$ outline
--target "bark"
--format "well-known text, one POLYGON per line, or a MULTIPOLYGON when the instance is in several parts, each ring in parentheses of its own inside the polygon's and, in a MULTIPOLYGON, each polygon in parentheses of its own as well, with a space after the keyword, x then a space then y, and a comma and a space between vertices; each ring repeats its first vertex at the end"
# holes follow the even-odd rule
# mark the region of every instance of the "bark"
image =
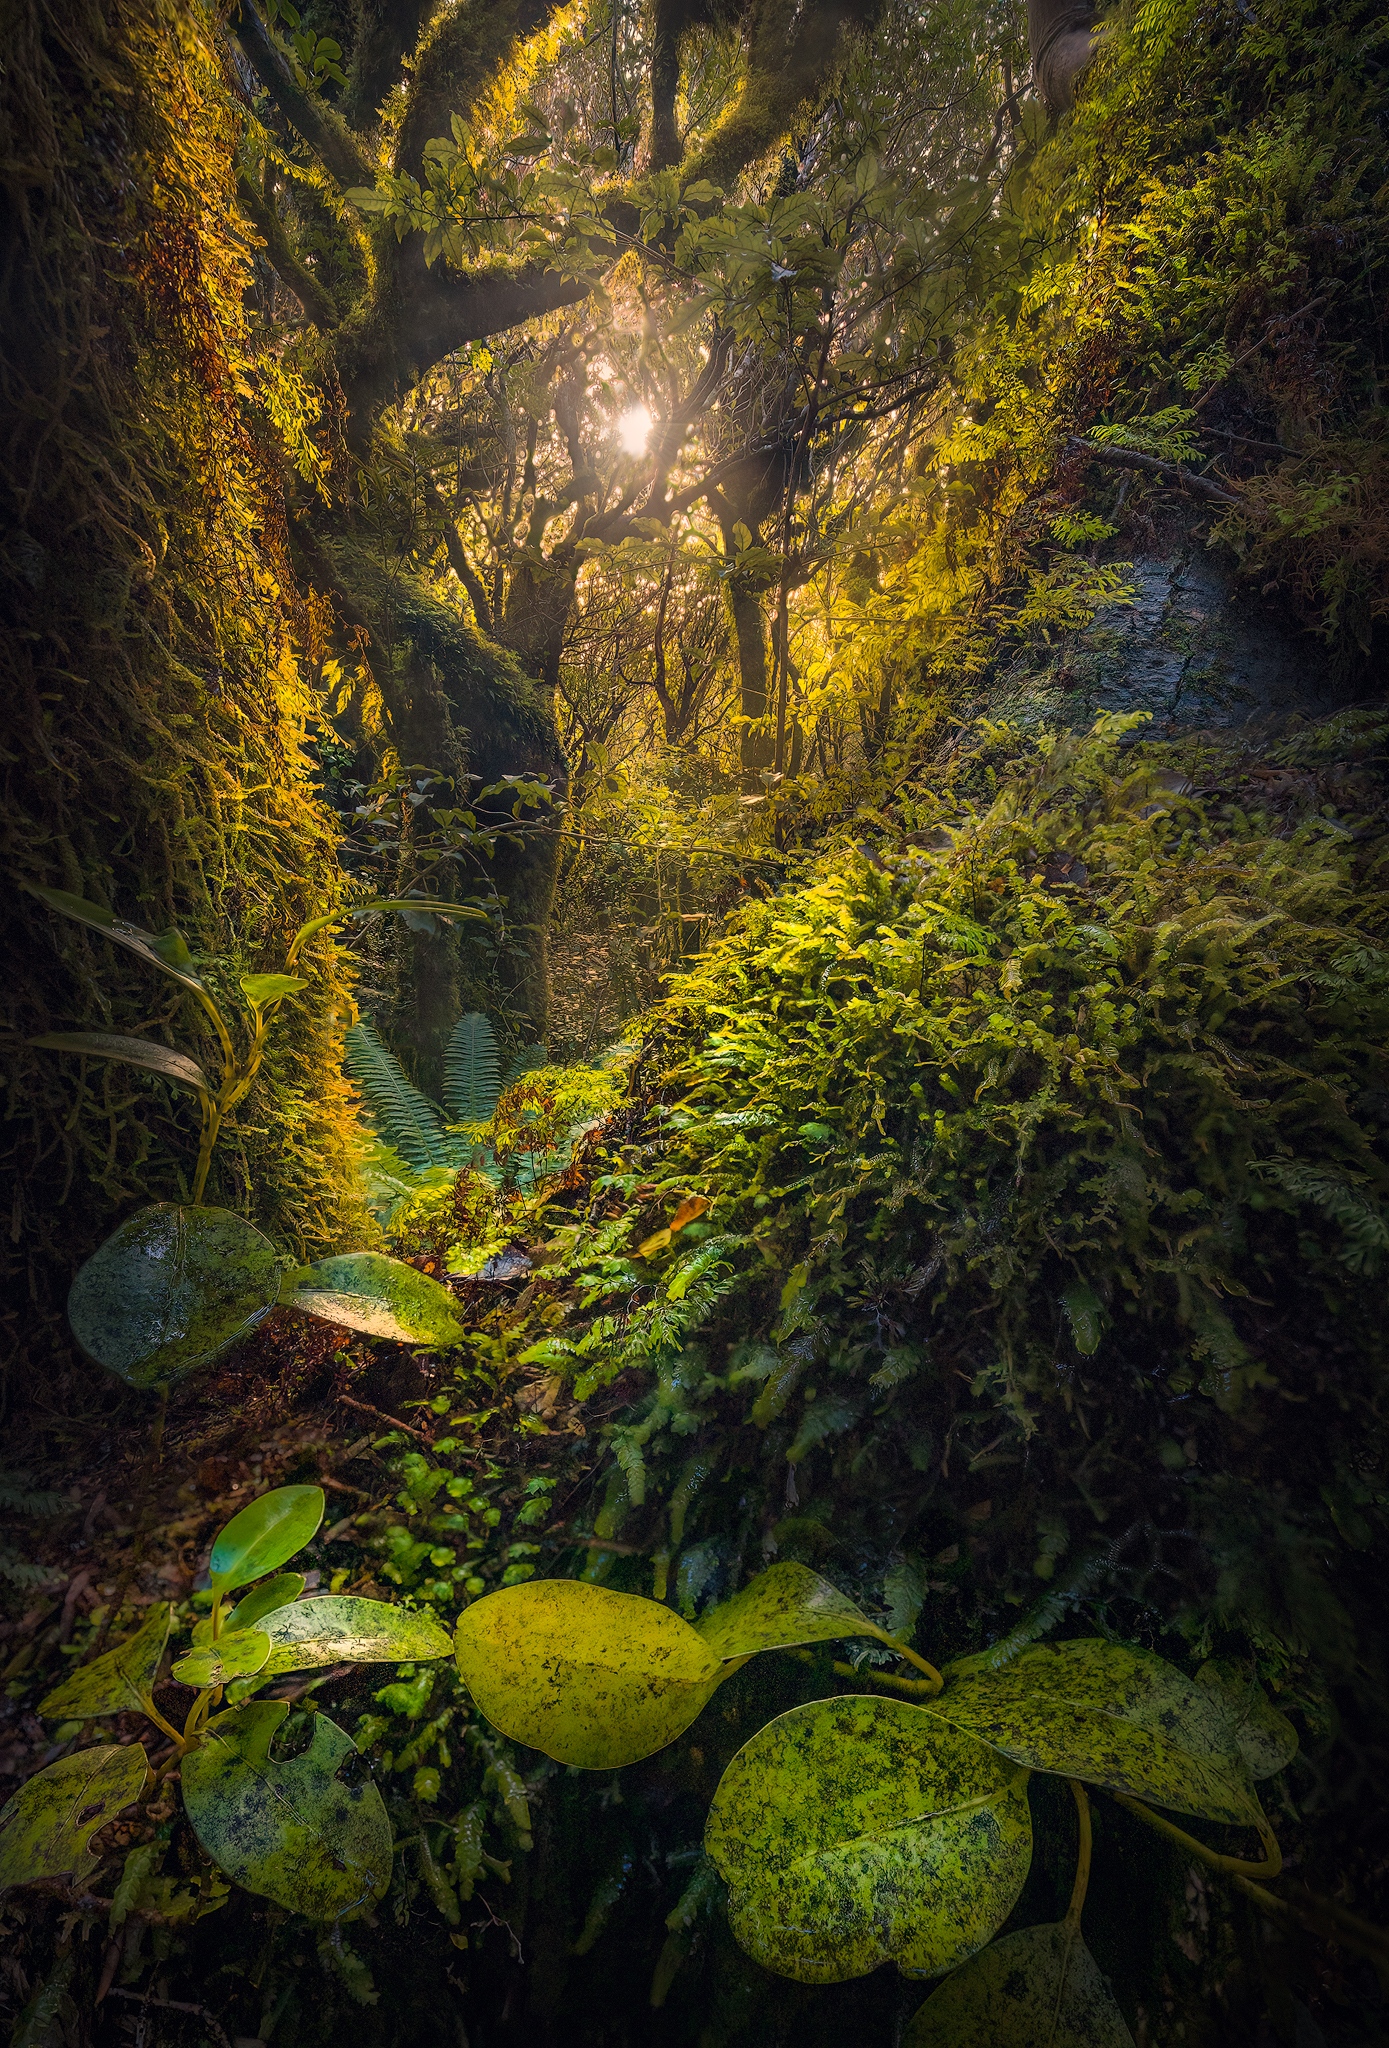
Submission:
POLYGON ((1036 91, 1052 113, 1062 113, 1072 106, 1077 84, 1096 54, 1101 33, 1093 9, 1082 0, 1028 0, 1028 38, 1036 91))

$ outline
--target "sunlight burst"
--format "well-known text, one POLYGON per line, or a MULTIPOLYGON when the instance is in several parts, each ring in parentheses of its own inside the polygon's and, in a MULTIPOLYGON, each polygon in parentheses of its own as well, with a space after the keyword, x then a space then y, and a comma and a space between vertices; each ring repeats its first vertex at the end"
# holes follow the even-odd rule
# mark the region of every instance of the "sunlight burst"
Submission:
POLYGON ((654 424, 652 414, 644 404, 638 404, 627 410, 619 419, 617 425, 619 442, 625 453, 634 456, 640 456, 646 452, 649 438, 654 424))

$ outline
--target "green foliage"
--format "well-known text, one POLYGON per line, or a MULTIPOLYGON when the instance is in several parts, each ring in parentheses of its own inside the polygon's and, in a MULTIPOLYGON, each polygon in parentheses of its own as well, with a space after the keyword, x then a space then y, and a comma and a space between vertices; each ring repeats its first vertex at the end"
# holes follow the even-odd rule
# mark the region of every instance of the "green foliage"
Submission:
POLYGON ((496 1037, 486 1017, 476 1012, 461 1017, 451 1033, 445 1056, 445 1099, 453 1119, 462 1124, 484 1124, 492 1117, 501 1088, 496 1037))
POLYGON ((922 2007, 903 2035, 903 2048, 1043 2048, 1133 2048, 1133 2040, 1107 1984, 1075 1926, 1064 1922, 1024 1928, 1001 1938, 953 1973, 922 2007))
MULTIPOLYGON (((139 1710, 173 1742, 173 1753, 153 1773, 140 1746, 80 1750, 32 1776, 0 1815, 0 1886, 25 1885, 61 1875, 83 1890, 99 1858, 88 1850, 92 1832, 139 1795, 143 1801, 175 1770, 180 1772, 185 1809, 204 1849, 233 1882, 312 1918, 337 1921, 383 1894, 391 1874, 392 1829, 377 1786, 348 1767, 358 1754, 353 1740, 324 1716, 314 1716, 308 1749, 287 1758, 274 1754, 273 1739, 290 1710, 287 1702, 248 1702, 247 1695, 285 1672, 353 1663, 447 1658, 450 1639, 432 1618, 359 1597, 300 1599, 302 1575, 277 1572, 321 1527, 325 1496, 316 1486, 288 1486, 255 1499, 219 1532, 209 1559, 212 1612, 174 1668, 175 1678, 195 1691, 181 1730, 166 1721, 153 1697, 173 1610, 159 1602, 135 1636, 74 1674, 41 1702, 41 1712, 80 1720, 139 1710), (224 1593, 275 1573, 243 1598, 228 1619, 224 1593)), ((194 1899, 188 1912, 209 1909, 194 1899)))
POLYGON ((447 1290, 410 1266, 377 1252, 358 1252, 318 1261, 289 1275, 281 1299, 285 1305, 369 1335, 442 1350, 461 1341, 465 1334, 447 1290))
POLYGON ((414 1168, 454 1166, 460 1164, 461 1146, 445 1133, 441 1110, 410 1083, 396 1058, 382 1042, 372 1023, 367 1019, 351 1027, 345 1035, 344 1054, 347 1070, 362 1090, 372 1114, 387 1142, 414 1168))

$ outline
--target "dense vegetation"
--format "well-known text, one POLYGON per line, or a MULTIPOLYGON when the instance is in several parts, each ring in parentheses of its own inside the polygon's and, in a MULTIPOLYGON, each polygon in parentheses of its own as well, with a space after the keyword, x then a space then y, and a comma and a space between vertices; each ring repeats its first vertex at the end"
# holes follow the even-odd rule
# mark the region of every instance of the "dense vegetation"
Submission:
POLYGON ((1384 20, 1357 0, 1160 0, 1104 18, 1056 7, 515 5, 25 0, 3 73, 7 991, 4 1672, 1 1969, 16 2045, 291 2041, 790 2042, 1377 2043, 1386 2028, 1385 1274, 1389 1267, 1389 891, 1384 283, 1389 244, 1384 20), (795 1940, 775 1899, 790 1841, 802 1863, 795 1940))

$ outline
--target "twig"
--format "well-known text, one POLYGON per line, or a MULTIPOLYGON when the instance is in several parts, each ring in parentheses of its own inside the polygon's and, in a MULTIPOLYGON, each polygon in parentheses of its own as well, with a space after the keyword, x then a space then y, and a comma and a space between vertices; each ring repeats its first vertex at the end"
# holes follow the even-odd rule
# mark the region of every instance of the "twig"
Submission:
POLYGON ((1324 293, 1296 312, 1278 316, 1267 323, 1264 334, 1235 358, 1193 403, 1192 413, 1199 413, 1214 395, 1226 378, 1245 361, 1265 346, 1273 329, 1279 326, 1285 326, 1320 308, 1329 294, 1324 293))
POLYGON ((195 2015, 203 2019, 225 2048, 231 2048, 231 2043, 225 2031, 217 2020, 204 2005, 158 1998, 151 1995, 113 1986, 107 1995, 128 1999, 143 2006, 153 2006, 195 2015))
POLYGON ((1251 510, 1245 499, 1227 491, 1177 464, 1128 450, 1090 442, 1073 436, 1068 438, 1071 448, 1104 465, 1173 478, 1178 487, 1193 494, 1228 506, 1251 510))
POLYGON ((416 1437, 427 1445, 431 1442, 428 1434, 352 1397, 342 1394, 337 1397, 342 1404, 361 1412, 370 1415, 394 1428, 416 1437))

